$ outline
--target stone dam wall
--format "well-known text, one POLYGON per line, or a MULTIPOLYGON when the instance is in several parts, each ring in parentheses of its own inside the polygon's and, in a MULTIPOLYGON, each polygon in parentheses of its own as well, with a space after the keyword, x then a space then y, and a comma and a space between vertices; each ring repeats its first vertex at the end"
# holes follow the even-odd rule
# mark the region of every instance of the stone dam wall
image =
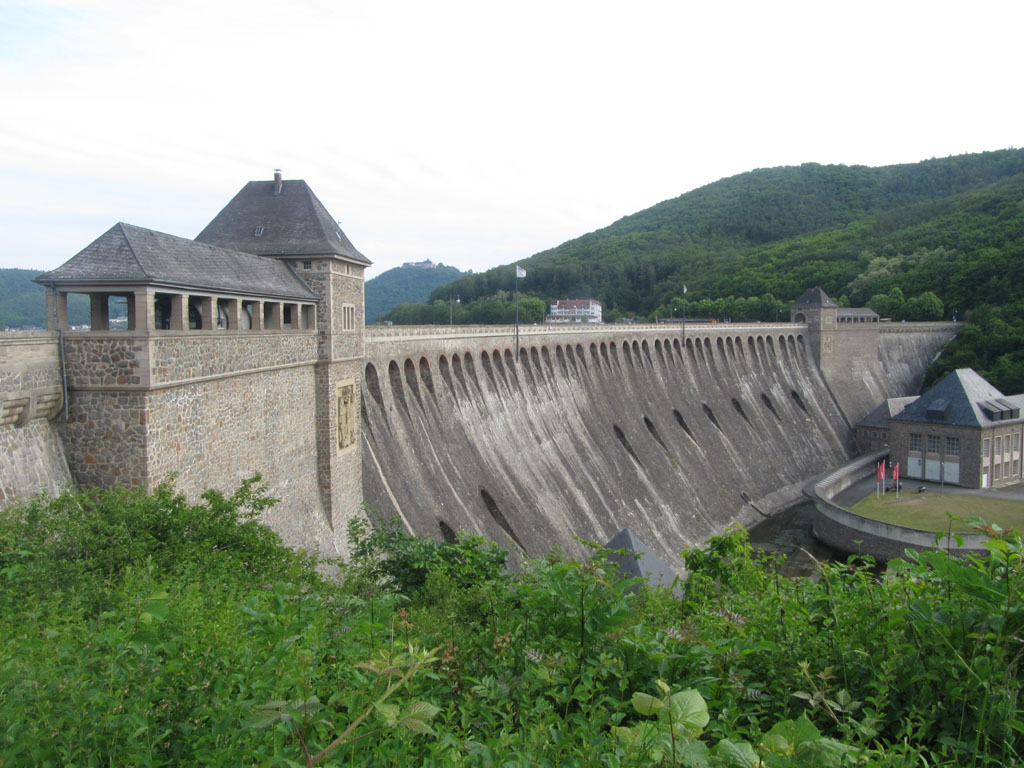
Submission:
POLYGON ((41 493, 57 495, 71 485, 71 477, 57 425, 64 406, 58 338, 57 333, 44 332, 0 333, 0 463, 0 508, 41 493))
POLYGON ((926 369, 956 332, 960 324, 945 322, 925 323, 883 323, 839 328, 834 331, 834 353, 822 355, 820 366, 823 375, 852 428, 860 419, 887 398, 917 394, 920 390, 926 369))
POLYGON ((734 522, 749 524, 799 499, 804 481, 853 456, 851 425, 869 409, 867 397, 904 395, 953 331, 887 334, 859 359, 829 382, 806 349, 804 324, 688 326, 653 326, 555 330, 550 327, 521 329, 520 362, 516 363, 513 328, 368 329, 364 378, 364 497, 369 508, 384 516, 397 515, 409 530, 419 535, 451 537, 458 529, 481 533, 514 552, 538 555, 557 545, 575 554, 584 550, 578 540, 606 541, 627 525, 658 555, 677 565, 680 548, 705 541, 734 522))
MULTIPOLYGON (((342 371, 360 391, 362 466, 357 451, 337 451, 339 478, 380 515, 395 515, 415 534, 451 538, 459 529, 481 533, 515 553, 538 555, 557 545, 575 554, 586 551, 580 540, 604 542, 628 526, 657 554, 676 566, 680 548, 702 542, 734 522, 750 524, 796 500, 806 480, 848 460, 854 450, 851 426, 882 398, 916 392, 926 365, 956 330, 951 324, 899 324, 847 339, 819 367, 808 344, 806 324, 779 324, 672 326, 522 327, 517 361, 513 327, 369 328, 365 334, 366 360, 342 371)), ((289 543, 329 553, 343 552, 346 516, 327 513, 334 494, 317 465, 318 435, 335 408, 319 394, 315 335, 195 336, 166 333, 131 341, 113 332, 76 338, 48 332, 0 334, 0 507, 42 492, 57 494, 75 482, 113 484, 129 469, 149 487, 177 472, 176 485, 192 497, 209 487, 232 491, 241 478, 259 470, 282 502, 267 519, 289 543), (94 448, 116 440, 123 459, 107 466, 90 457, 94 448), (70 394, 64 403, 64 369, 70 394)))

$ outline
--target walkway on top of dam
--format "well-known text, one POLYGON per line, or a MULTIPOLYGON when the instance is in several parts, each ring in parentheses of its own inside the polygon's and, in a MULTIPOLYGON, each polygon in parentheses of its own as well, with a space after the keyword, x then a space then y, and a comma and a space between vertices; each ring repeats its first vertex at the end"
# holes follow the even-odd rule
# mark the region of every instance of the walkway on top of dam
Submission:
MULTIPOLYGON (((806 323, 780 323, 700 323, 592 324, 535 324, 519 326, 519 338, 538 336, 599 334, 604 335, 621 335, 642 332, 656 332, 660 334, 684 336, 691 334, 731 334, 757 332, 770 333, 778 331, 806 331, 806 323)), ((516 333, 514 325, 424 326, 420 325, 398 326, 386 326, 375 325, 366 327, 365 339, 366 343, 381 342, 391 342, 410 339, 439 339, 483 337, 500 337, 514 340, 516 333)))

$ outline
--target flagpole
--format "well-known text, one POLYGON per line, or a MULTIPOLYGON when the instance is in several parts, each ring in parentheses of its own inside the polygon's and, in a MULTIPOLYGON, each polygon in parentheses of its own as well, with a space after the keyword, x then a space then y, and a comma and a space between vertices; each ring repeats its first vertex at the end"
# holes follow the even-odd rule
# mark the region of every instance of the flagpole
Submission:
POLYGON ((685 341, 686 343, 685 330, 686 304, 687 287, 684 283, 683 290, 681 333, 683 346, 681 353, 685 361, 685 341))
POLYGON ((521 268, 517 264, 515 268, 515 344, 516 348, 515 357, 517 364, 519 360, 520 345, 519 342, 519 299, 518 282, 520 275, 521 268))

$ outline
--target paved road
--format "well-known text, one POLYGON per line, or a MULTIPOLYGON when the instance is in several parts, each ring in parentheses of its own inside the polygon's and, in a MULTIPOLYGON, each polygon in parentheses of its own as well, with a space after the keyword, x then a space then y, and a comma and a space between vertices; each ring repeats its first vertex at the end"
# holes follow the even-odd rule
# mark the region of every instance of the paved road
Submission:
MULTIPOLYGON (((943 494, 978 495, 1011 500, 1024 501, 1024 484, 1020 483, 1010 486, 994 489, 972 489, 934 482, 903 478, 901 482, 901 494, 915 494, 920 487, 926 488, 926 493, 943 494)), ((867 478, 856 483, 836 496, 833 501, 843 507, 850 508, 876 491, 876 484, 874 478, 867 478)))

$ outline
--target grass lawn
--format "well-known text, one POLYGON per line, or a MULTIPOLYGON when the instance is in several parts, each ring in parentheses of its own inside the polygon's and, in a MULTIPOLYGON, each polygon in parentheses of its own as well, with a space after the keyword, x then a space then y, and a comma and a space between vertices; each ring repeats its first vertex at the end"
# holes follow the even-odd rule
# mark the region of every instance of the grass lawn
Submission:
MULTIPOLYGON (((1024 528, 1024 501, 961 494, 917 493, 913 490, 902 490, 897 501, 895 492, 890 491, 878 499, 873 494, 852 507, 853 512, 867 518, 920 530, 937 531, 948 531, 951 522, 948 515, 964 518, 977 516, 1004 529, 1024 528)), ((961 520, 952 520, 953 532, 971 532, 972 528, 961 520)))

